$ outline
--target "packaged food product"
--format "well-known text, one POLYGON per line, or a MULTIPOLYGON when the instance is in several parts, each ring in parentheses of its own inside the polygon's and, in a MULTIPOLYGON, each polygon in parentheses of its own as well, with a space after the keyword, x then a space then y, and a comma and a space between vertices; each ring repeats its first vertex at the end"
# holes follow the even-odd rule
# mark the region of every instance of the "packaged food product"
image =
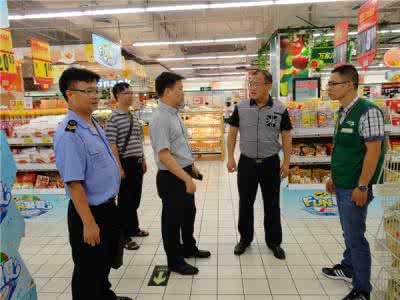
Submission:
POLYGON ((48 188, 48 186, 50 179, 48 176, 38 175, 37 178, 35 186, 35 188, 48 188))

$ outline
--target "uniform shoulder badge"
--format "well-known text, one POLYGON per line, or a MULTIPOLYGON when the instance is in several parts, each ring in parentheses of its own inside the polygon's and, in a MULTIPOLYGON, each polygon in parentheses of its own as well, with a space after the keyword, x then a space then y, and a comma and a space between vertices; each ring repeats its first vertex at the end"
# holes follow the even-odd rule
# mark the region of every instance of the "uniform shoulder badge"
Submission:
POLYGON ((77 127, 77 122, 74 120, 69 120, 66 126, 65 131, 75 132, 75 131, 77 127))

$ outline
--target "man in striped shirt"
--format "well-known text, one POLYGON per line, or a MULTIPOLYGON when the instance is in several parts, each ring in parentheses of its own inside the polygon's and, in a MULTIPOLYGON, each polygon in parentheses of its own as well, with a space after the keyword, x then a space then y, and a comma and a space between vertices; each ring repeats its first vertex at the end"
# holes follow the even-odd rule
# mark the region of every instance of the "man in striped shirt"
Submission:
POLYGON ((133 94, 128 83, 117 83, 112 90, 114 98, 118 101, 118 107, 113 112, 106 125, 106 134, 119 166, 122 179, 118 196, 118 206, 123 222, 126 241, 125 248, 129 250, 136 250, 140 247, 133 239, 134 236, 141 237, 149 236, 147 231, 140 230, 137 210, 140 204, 142 191, 143 177, 147 170, 147 166, 144 156, 143 143, 144 139, 142 126, 137 115, 130 112, 128 108, 132 105, 133 99, 133 94))

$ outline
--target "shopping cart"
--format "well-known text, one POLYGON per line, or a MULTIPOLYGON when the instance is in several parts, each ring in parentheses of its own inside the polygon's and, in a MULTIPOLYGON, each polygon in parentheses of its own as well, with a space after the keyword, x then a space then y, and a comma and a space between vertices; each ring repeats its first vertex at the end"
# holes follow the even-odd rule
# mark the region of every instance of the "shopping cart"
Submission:
POLYGON ((400 152, 389 151, 385 156, 384 166, 381 171, 379 184, 373 186, 374 196, 380 198, 384 212, 382 220, 375 238, 375 258, 377 258, 379 265, 379 273, 373 281, 374 290, 373 291, 373 299, 380 300, 396 300, 400 299, 400 152))

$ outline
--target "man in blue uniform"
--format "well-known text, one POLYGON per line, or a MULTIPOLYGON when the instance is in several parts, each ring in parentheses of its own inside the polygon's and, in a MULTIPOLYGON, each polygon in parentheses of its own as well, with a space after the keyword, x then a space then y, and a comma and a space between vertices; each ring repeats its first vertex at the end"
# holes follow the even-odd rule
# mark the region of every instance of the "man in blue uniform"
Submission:
POLYGON ((67 197, 71 199, 68 210, 68 221, 69 237, 74 265, 72 284, 72 296, 74 300, 102 299, 100 300, 131 299, 126 297, 117 297, 111 289, 111 285, 108 278, 112 263, 112 258, 116 250, 121 228, 118 224, 117 210, 114 199, 119 190, 120 180, 119 169, 103 131, 91 115, 98 105, 97 88, 98 75, 88 70, 74 68, 70 68, 63 73, 59 81, 59 88, 68 104, 69 109, 66 117, 59 125, 55 138, 54 145, 57 167, 65 184, 67 197))

